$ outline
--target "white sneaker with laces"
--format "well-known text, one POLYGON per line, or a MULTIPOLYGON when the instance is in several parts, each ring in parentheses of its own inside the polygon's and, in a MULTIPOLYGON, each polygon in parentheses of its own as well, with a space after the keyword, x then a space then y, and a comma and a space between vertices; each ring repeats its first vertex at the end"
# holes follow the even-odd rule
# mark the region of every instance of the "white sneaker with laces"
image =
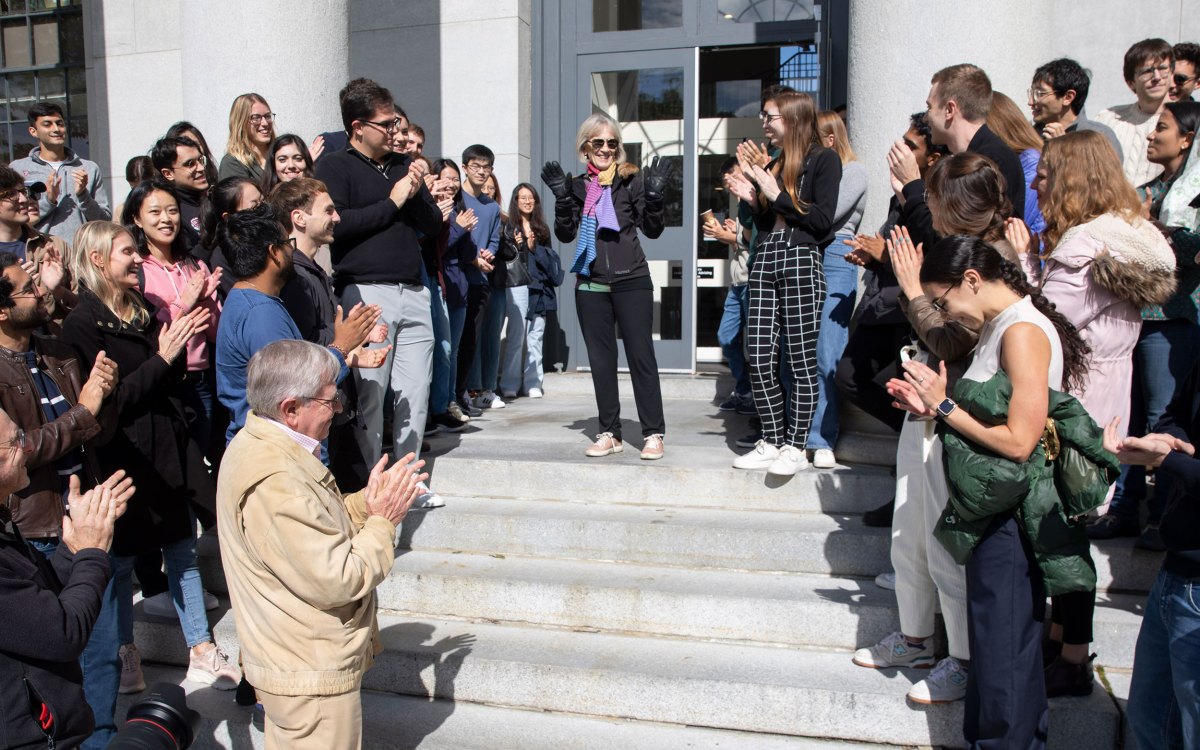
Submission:
POLYGON ((233 690, 237 687, 241 674, 240 670, 232 663, 220 648, 213 644, 208 650, 199 654, 192 652, 189 658, 189 666, 186 676, 187 680, 201 684, 208 685, 220 690, 233 690))
POLYGON ((891 634, 873 646, 859 649, 854 653, 853 662, 860 666, 874 668, 904 667, 909 668, 928 668, 933 666, 935 661, 931 645, 928 641, 920 646, 916 646, 908 642, 900 631, 891 634))
POLYGON ((768 473, 779 476, 793 476, 800 470, 807 469, 809 464, 804 451, 794 446, 786 445, 779 449, 779 455, 767 469, 768 473))
POLYGON ((544 394, 542 389, 538 388, 530 388, 528 394, 529 398, 534 399, 543 398, 544 394))
POLYGON ((769 469, 781 453, 779 448, 760 439, 752 451, 736 458, 732 464, 734 468, 751 470, 760 469, 769 469))
POLYGON ((481 409, 501 409, 505 408, 506 404, 497 394, 489 390, 481 393, 475 400, 475 407, 481 409))
POLYGON ((880 574, 875 577, 874 582, 878 588, 895 591, 896 587, 896 574, 893 572, 886 572, 880 574))
POLYGON ((822 469, 831 469, 836 467, 836 459, 833 450, 826 448, 822 448, 814 450, 812 464, 815 468, 822 469))
POLYGON ((948 656, 939 662, 926 678, 914 684, 907 694, 912 701, 923 704, 937 704, 954 702, 965 698, 967 688, 968 672, 955 657, 948 656))
POLYGON ((423 492, 413 502, 409 509, 416 510, 424 510, 441 507, 445 505, 445 500, 428 488, 428 486, 423 482, 418 485, 423 492))

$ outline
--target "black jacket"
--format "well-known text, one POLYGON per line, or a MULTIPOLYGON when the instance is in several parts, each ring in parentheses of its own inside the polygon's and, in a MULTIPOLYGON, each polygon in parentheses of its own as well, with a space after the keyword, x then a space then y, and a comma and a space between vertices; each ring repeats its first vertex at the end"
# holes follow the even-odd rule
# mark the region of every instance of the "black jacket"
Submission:
POLYGON ((802 213, 786 190, 781 190, 775 201, 765 208, 757 199, 751 208, 760 239, 774 228, 777 216, 781 216, 789 228, 788 245, 794 246, 815 244, 823 249, 830 244, 834 235, 834 222, 842 175, 842 164, 836 153, 823 147, 815 147, 808 153, 796 187, 797 196, 808 208, 802 213))
POLYGON ((95 295, 86 289, 81 291, 79 303, 64 323, 63 339, 73 347, 80 361, 93 362, 101 349, 119 365, 120 378, 111 398, 120 424, 108 442, 95 441, 96 453, 102 477, 124 468, 138 488, 124 515, 117 521, 112 553, 126 557, 157 549, 192 535, 194 528, 188 501, 197 502, 203 509, 214 510, 215 489, 203 467, 199 447, 188 439, 181 397, 185 387, 186 357, 182 352, 171 365, 157 354, 160 323, 154 316, 155 307, 141 298, 151 320, 143 328, 122 323, 95 295))
MULTIPOLYGON (((1159 470, 1168 474, 1176 480, 1172 484, 1173 491, 1167 499, 1160 526, 1161 536, 1168 550, 1163 569, 1184 578, 1200 578, 1200 457, 1193 457, 1180 452, 1172 452, 1163 462, 1159 470)), ((1152 431, 1170 434, 1193 444, 1200 442, 1200 363, 1197 363, 1178 388, 1166 411, 1154 427, 1152 431)))
MULTIPOLYGON (((652 200, 645 195, 641 177, 636 167, 628 163, 618 166, 618 174, 612 185, 611 196, 620 230, 598 229, 596 237, 596 258, 592 264, 590 277, 579 276, 577 281, 590 281, 609 284, 624 280, 649 276, 649 268, 637 235, 639 228, 648 239, 659 238, 664 228, 664 207, 662 199, 652 200)), ((572 179, 571 194, 555 203, 555 235, 561 242, 568 243, 574 241, 578 232, 583 205, 586 197, 587 179, 584 174, 572 179)))
POLYGON ((175 189, 179 202, 180 216, 183 230, 189 248, 196 248, 200 243, 200 217, 201 206, 206 197, 205 193, 177 186, 175 189))
MULTIPOLYGON (((864 275, 864 291, 857 309, 857 324, 869 326, 898 325, 909 326, 899 301, 900 292, 897 280, 889 262, 872 262, 865 268, 869 273, 864 275)), ((880 231, 881 236, 887 237, 893 227, 902 225, 898 221, 900 210, 899 199, 893 195, 889 205, 888 217, 880 231)))
POLYGON ((7 511, 0 509, 0 574, 0 597, 4 610, 0 626, 0 748, 46 748, 51 737, 58 747, 73 747, 90 735, 94 727, 93 715, 84 697, 82 673, 78 662, 94 626, 110 574, 108 555, 99 549, 87 549, 73 555, 62 544, 50 560, 26 544, 15 527, 8 525, 7 511), (34 715, 45 705, 50 722, 45 732, 34 715))
POLYGON ((388 197, 392 187, 408 173, 410 161, 406 155, 390 154, 382 164, 375 164, 352 147, 322 156, 316 166, 316 177, 325 183, 341 219, 334 232, 334 240, 330 247, 334 273, 334 286, 339 293, 349 284, 383 283, 422 284, 422 256, 419 241, 421 236, 437 236, 442 224, 442 213, 425 185, 398 210, 388 197))
MULTIPOLYGON (((984 124, 977 132, 968 146, 967 151, 988 157, 996 163, 1005 181, 1006 193, 1012 204, 1014 217, 1020 218, 1024 216, 1026 187, 1023 169, 1016 154, 984 124)), ((914 244, 925 243, 927 248, 940 237, 934 229, 931 215, 925 201, 925 184, 921 178, 907 183, 902 190, 906 202, 901 210, 900 221, 908 228, 914 244)))
POLYGON ((332 343, 334 336, 334 328, 337 302, 330 277, 317 263, 302 252, 296 251, 293 256, 296 275, 286 283, 280 294, 280 299, 301 333, 304 340, 326 346, 332 343))

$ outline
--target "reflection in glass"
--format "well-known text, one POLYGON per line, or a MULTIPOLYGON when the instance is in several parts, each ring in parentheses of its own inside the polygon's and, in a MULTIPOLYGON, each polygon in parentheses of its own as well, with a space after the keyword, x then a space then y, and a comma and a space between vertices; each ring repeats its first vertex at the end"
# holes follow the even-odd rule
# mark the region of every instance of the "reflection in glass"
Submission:
POLYGON ((649 29, 681 28, 682 22, 683 0, 593 0, 593 32, 627 31, 649 29))
POLYGON ((814 19, 814 0, 717 0, 717 12, 721 20, 736 23, 751 23, 808 20, 814 19))
POLYGON ((657 340, 681 340, 683 330, 683 264, 676 260, 652 260, 648 261, 653 287, 653 301, 654 305, 652 331, 652 339, 657 340))
POLYGON ((59 63, 59 47, 58 24, 54 17, 41 17, 32 19, 32 31, 34 50, 34 65, 53 65, 59 63))
POLYGON ((594 111, 604 112, 620 122, 660 120, 677 120, 683 118, 683 85, 684 73, 682 68, 648 68, 637 70, 598 72, 592 74, 592 102, 594 111))
POLYGON ((31 52, 29 42, 29 33, 25 19, 14 21, 5 21, 0 28, 4 50, 4 67, 29 67, 32 63, 31 52))

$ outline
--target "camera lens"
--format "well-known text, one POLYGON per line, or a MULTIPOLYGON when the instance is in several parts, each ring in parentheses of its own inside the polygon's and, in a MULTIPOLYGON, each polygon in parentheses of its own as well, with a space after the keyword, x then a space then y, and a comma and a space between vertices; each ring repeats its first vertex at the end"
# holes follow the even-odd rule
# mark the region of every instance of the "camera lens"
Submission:
POLYGON ((180 686, 167 683, 156 683, 145 699, 131 706, 126 717, 126 724, 108 746, 107 750, 186 750, 193 742, 200 725, 200 714, 187 707, 185 690, 180 686))

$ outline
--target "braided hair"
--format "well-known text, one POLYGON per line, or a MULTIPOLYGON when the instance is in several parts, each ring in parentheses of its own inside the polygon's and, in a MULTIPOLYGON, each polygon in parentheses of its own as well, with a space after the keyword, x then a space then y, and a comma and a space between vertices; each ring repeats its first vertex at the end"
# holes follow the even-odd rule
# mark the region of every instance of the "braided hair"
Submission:
POLYGON ((940 240, 925 254, 920 274, 920 282, 925 283, 956 285, 960 283, 966 271, 973 268, 985 281, 1000 281, 1017 294, 1029 297, 1037 310, 1052 322, 1060 338, 1063 354, 1063 383, 1059 386, 1076 393, 1082 390, 1089 370, 1091 350, 1072 323, 1034 286, 1029 284, 1023 271, 1015 264, 1003 258, 993 246, 976 237, 968 235, 953 235, 940 240))

